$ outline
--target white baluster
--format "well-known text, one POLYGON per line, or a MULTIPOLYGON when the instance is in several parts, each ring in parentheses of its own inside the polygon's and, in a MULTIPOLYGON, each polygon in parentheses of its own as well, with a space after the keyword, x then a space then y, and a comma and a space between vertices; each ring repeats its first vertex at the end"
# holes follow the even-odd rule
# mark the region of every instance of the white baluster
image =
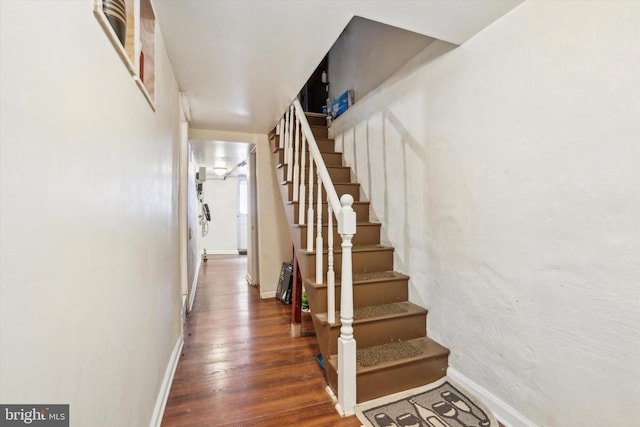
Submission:
POLYGON ((293 124, 295 120, 295 114, 292 105, 290 108, 290 119, 288 131, 288 146, 287 169, 287 182, 292 182, 293 176, 293 128, 294 128, 293 124))
MULTIPOLYGON (((290 120, 290 112, 288 109, 285 114, 283 128, 283 135, 282 137, 284 141, 284 152, 283 163, 287 164, 289 145, 288 141, 289 135, 288 131, 290 120)), ((286 181, 286 176, 285 179, 286 181)))
POLYGON ((318 174, 317 185, 316 216, 317 214, 316 235, 316 284, 323 284, 323 249, 322 226, 322 182, 320 174, 318 174))
POLYGON ((284 148, 284 125, 285 121, 283 117, 280 121, 278 128, 279 142, 279 148, 284 148))
POLYGON ((327 283, 327 304, 328 320, 329 324, 335 323, 335 283, 334 260, 333 237, 333 213, 330 202, 328 204, 328 260, 327 283))
POLYGON ((296 117, 295 135, 294 158, 293 183, 293 201, 297 202, 299 198, 299 189, 300 167, 299 163, 300 151, 300 118, 296 117))
POLYGON ((313 249, 314 223, 313 191, 314 187, 314 160, 310 152, 309 157, 310 164, 309 169, 309 194, 308 201, 307 224, 307 251, 312 253, 313 249))
POLYGON ((306 185, 305 187, 306 173, 305 169, 306 167, 306 138, 304 134, 301 135, 302 140, 300 152, 301 158, 301 165, 300 169, 301 175, 300 179, 299 200, 299 211, 298 224, 303 225, 305 224, 305 211, 306 185))
POLYGON ((347 416, 354 414, 356 399, 356 342, 353 335, 353 283, 352 260, 352 238, 356 231, 356 215, 352 208, 353 196, 346 194, 340 198, 341 206, 338 223, 338 231, 342 239, 341 302, 340 316, 341 322, 340 336, 338 340, 338 410, 347 416))

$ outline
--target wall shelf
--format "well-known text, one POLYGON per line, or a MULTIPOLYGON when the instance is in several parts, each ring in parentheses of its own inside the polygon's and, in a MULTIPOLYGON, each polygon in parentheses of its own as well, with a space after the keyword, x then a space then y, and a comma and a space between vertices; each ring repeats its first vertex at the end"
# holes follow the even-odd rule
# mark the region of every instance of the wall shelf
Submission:
POLYGON ((105 0, 94 0, 94 15, 140 90, 151 107, 155 112, 155 81, 156 75, 155 71, 156 23, 155 15, 150 0, 124 0, 126 11, 126 33, 122 44, 115 30, 109 21, 105 12, 105 0))

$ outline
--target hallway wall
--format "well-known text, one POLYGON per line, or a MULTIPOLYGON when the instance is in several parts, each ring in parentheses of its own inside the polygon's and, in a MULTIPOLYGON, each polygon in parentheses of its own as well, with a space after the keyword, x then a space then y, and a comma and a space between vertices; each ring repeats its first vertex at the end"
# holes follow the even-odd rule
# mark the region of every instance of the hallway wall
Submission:
POLYGON ((189 156, 187 186, 187 216, 188 230, 187 253, 188 276, 189 298, 190 296, 189 307, 193 302, 195 295, 192 291, 197 285, 198 275, 202 259, 200 252, 201 229, 197 219, 200 212, 200 204, 198 200, 196 188, 196 172, 198 168, 193 155, 191 144, 188 144, 188 148, 189 156))
POLYGON ((335 121, 332 129, 383 227, 384 239, 395 247, 396 267, 411 276, 410 299, 429 308, 428 333, 451 349, 450 366, 482 388, 511 425, 570 426, 624 425, 640 416, 638 401, 640 378, 640 167, 639 123, 640 63, 640 2, 558 1, 525 2, 456 49, 442 41, 432 44, 401 71, 335 121))
POLYGON ((93 0, 77 1, 0 1, 0 174, 0 232, 0 403, 70 403, 71 426, 150 426, 166 371, 181 342, 178 195, 179 112, 178 89, 160 32, 156 32, 156 112, 150 107, 93 15, 93 0))

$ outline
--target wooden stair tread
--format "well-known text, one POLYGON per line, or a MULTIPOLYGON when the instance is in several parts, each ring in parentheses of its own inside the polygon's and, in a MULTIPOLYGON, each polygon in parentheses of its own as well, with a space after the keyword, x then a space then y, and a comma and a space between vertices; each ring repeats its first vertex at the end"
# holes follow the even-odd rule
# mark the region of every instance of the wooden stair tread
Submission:
MULTIPOLYGON (((366 221, 357 221, 356 224, 356 229, 361 226, 363 227, 372 226, 376 227, 381 226, 381 223, 366 221)), ((304 229, 308 228, 308 224, 294 224, 290 226, 296 228, 304 228, 304 229)), ((337 226, 337 221, 334 220, 333 225, 334 228, 338 227, 337 226)), ((322 224, 323 227, 328 227, 328 223, 324 222, 322 224)), ((317 225, 314 221, 314 229, 317 225)))
MULTIPOLYGON (((393 318, 407 317, 417 315, 422 315, 427 313, 427 309, 407 301, 394 303, 388 304, 389 305, 395 306, 404 311, 395 312, 383 315, 369 317, 357 319, 354 319, 353 323, 354 325, 372 322, 378 322, 393 318)), ((328 324, 328 313, 318 313, 314 315, 324 324, 328 324)), ((336 318, 336 322, 330 325, 332 327, 336 327, 341 325, 340 318, 340 311, 335 311, 336 318)))
MULTIPOLYGON (((356 375, 389 369, 406 364, 415 362, 417 361, 448 356, 450 352, 448 349, 434 341, 428 337, 424 337, 405 341, 422 351, 420 355, 390 361, 367 367, 364 367, 359 364, 356 365, 356 375)), ((338 356, 336 354, 330 356, 329 362, 337 371, 338 361, 338 356)))
MULTIPOLYGON (((343 154, 342 152, 334 151, 320 151, 321 153, 326 154, 343 154)), ((284 151, 284 148, 279 147, 275 147, 272 151, 273 155, 274 154, 280 151, 284 151)), ((331 140, 333 139, 325 138, 318 138, 317 139, 327 140, 331 140)), ((308 152, 308 150, 304 151, 307 152, 308 152)))
MULTIPOLYGON (((359 200, 358 201, 354 200, 353 204, 362 204, 360 205, 370 204, 370 202, 369 201, 359 200)), ((284 204, 291 205, 296 205, 300 203, 296 201, 295 201, 284 201, 284 204)), ((321 202, 324 206, 325 205, 329 203, 325 200, 321 202)), ((314 207, 315 209, 316 202, 315 200, 314 203, 314 207)))
MULTIPOLYGON (((343 185, 360 186, 360 184, 359 183, 347 182, 342 182, 336 181, 331 183, 335 186, 338 185, 343 185)), ((279 183, 282 185, 286 185, 291 184, 294 182, 290 181, 283 181, 279 183)), ((315 189, 314 192, 316 191, 315 189)))
MULTIPOLYGON (((353 253, 360 252, 374 252, 393 251, 394 249, 393 247, 377 244, 373 244, 369 245, 355 245, 351 248, 353 253)), ((342 253, 342 249, 339 245, 334 247, 334 254, 342 253)), ((315 250, 311 251, 307 251, 303 249, 302 253, 307 255, 311 255, 315 254, 315 250)), ((327 254, 329 249, 323 249, 323 254, 327 254)))

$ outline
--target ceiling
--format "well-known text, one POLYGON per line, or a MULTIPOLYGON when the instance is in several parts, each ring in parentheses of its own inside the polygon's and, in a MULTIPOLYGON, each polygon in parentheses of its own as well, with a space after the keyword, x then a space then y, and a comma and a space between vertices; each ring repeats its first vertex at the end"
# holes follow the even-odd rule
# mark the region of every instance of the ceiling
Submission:
MULTIPOLYGON (((153 0, 155 13, 180 90, 186 93, 191 111, 190 128, 249 133, 265 133, 274 127, 281 114, 295 97, 351 19, 358 16, 456 44, 461 44, 524 0, 304 0, 153 0)), ((193 145, 195 157, 210 166, 217 160, 214 153, 234 159, 237 148, 233 145, 197 143, 193 145)))
MULTIPOLYGON (((190 141, 195 164, 207 168, 207 177, 217 178, 228 174, 229 176, 246 175, 246 168, 237 166, 248 159, 251 144, 240 142, 233 142, 214 140, 191 139, 190 141), (223 174, 216 174, 213 168, 223 168, 227 171, 223 174)), ((217 170, 222 171, 222 169, 217 170)))

